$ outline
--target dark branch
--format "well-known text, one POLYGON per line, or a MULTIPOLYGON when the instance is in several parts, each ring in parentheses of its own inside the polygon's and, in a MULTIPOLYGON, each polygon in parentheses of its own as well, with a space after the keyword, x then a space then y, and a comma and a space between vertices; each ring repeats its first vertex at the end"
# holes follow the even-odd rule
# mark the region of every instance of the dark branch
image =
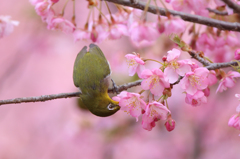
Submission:
POLYGON ((51 100, 62 98, 78 97, 80 94, 80 92, 74 92, 72 93, 64 93, 48 95, 44 95, 35 97, 27 97, 19 98, 4 100, 0 100, 0 105, 7 104, 11 104, 15 103, 14 104, 20 103, 37 102, 42 102, 46 101, 51 100))
MULTIPOLYGON (((229 30, 236 31, 240 32, 240 23, 232 23, 214 19, 209 18, 201 16, 190 14, 185 13, 172 10, 168 10, 170 14, 174 15, 175 16, 180 16, 183 20, 191 22, 205 25, 218 28, 218 29, 225 30, 229 30)), ((105 0, 107 1, 122 5, 143 10, 144 10, 146 3, 138 1, 134 1, 134 3, 131 2, 134 0, 105 0)), ((156 6, 150 5, 149 4, 148 11, 154 14, 157 14, 156 6)), ((166 12, 164 8, 158 7, 157 7, 160 14, 164 16, 166 16, 166 12)))
POLYGON ((221 0, 236 12, 236 13, 240 13, 240 6, 236 3, 235 3, 230 0, 221 0))
POLYGON ((208 66, 212 64, 203 58, 199 56, 199 54, 192 50, 193 51, 188 51, 188 52, 192 58, 193 58, 200 62, 205 66, 208 66))
MULTIPOLYGON (((43 102, 45 101, 57 99, 61 98, 65 98, 78 97, 80 96, 81 92, 73 92, 71 93, 64 93, 48 95, 44 95, 35 97, 27 97, 11 99, 4 100, 0 100, 0 105, 9 104, 25 103, 34 102, 43 102)), ((142 80, 138 80, 138 81, 128 83, 121 85, 117 87, 117 91, 121 91, 126 90, 132 87, 140 85, 142 80)), ((110 88, 108 91, 109 93, 113 93, 114 92, 114 88, 110 88)))
POLYGON ((213 63, 205 67, 209 70, 213 70, 223 68, 234 66, 238 66, 238 62, 234 61, 230 62, 220 63, 213 63))
POLYGON ((207 8, 206 9, 210 12, 212 12, 218 15, 222 15, 223 16, 228 15, 228 12, 224 11, 219 11, 215 9, 207 8))

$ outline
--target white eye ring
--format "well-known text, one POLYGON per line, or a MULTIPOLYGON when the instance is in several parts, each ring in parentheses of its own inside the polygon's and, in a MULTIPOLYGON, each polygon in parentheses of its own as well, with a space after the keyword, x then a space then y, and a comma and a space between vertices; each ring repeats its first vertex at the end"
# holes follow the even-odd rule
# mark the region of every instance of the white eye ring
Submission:
POLYGON ((110 105, 109 103, 107 107, 108 109, 109 110, 114 110, 115 107, 110 103, 110 105))

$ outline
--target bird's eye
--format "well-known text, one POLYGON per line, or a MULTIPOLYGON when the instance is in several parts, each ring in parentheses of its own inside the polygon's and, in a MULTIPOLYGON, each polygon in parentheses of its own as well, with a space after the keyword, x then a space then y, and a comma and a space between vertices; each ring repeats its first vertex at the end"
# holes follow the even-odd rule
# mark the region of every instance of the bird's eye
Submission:
POLYGON ((109 111, 110 110, 114 110, 115 106, 110 103, 109 103, 107 107, 109 111))

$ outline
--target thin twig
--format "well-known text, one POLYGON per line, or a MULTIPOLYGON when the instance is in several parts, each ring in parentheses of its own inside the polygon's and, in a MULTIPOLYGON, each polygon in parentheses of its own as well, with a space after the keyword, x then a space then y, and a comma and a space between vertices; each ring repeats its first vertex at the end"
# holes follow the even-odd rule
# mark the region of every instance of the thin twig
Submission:
MULTIPOLYGON (((63 98, 79 97, 81 93, 82 92, 72 92, 70 93, 64 93, 48 95, 45 95, 33 97, 27 97, 11 99, 4 100, 0 100, 0 105, 9 104, 25 103, 34 102, 42 102, 46 101, 51 100, 62 98, 63 98)), ((117 87, 117 91, 121 91, 126 90, 132 87, 140 85, 142 80, 138 80, 138 81, 128 83, 121 85, 117 87)), ((111 88, 107 91, 110 93, 114 93, 114 88, 111 88)))
POLYGON ((27 97, 11 99, 4 100, 0 100, 0 105, 7 104, 15 104, 20 103, 37 102, 42 102, 55 99, 63 98, 78 97, 80 94, 80 92, 75 92, 71 93, 64 93, 48 95, 45 95, 33 97, 27 97))
POLYGON ((234 66, 238 66, 238 62, 234 61, 230 61, 232 62, 218 63, 213 63, 205 67, 209 70, 213 70, 223 68, 234 66))
POLYGON ((200 62, 205 66, 208 66, 212 64, 206 60, 198 55, 198 53, 192 50, 193 51, 188 51, 188 52, 192 58, 193 58, 200 62))
POLYGON ((207 8, 206 9, 210 12, 212 12, 218 15, 222 15, 223 16, 228 15, 228 12, 224 11, 220 11, 215 9, 207 8))
POLYGON ((233 2, 230 0, 221 0, 236 12, 236 13, 240 13, 240 5, 238 5, 238 4, 233 2))
MULTIPOLYGON (((240 32, 240 23, 234 22, 236 23, 227 22, 219 20, 209 18, 197 15, 189 14, 172 10, 168 10, 169 13, 175 16, 180 16, 183 20, 191 22, 205 25, 218 28, 218 29, 225 30, 237 31, 240 32)), ((134 3, 131 2, 131 0, 105 0, 107 1, 122 5, 143 10, 144 10, 146 3, 139 1, 134 1, 134 3)), ((157 14, 157 11, 156 6, 152 5, 149 5, 148 10, 148 11, 152 13, 157 14)), ((164 8, 158 7, 158 10, 161 15, 166 16, 166 12, 164 8)))

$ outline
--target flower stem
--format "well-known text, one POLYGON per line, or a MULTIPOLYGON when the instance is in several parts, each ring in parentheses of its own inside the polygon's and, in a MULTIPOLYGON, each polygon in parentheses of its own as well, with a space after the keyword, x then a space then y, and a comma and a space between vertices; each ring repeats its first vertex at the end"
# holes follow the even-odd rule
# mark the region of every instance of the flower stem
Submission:
POLYGON ((145 90, 141 90, 138 94, 142 94, 145 90))
POLYGON ((62 11, 61 15, 63 16, 64 14, 64 12, 68 2, 70 1, 68 0, 67 0, 64 5, 62 11))
POLYGON ((96 7, 96 8, 103 17, 105 18, 109 25, 111 24, 109 20, 107 18, 102 12, 99 8, 96 7))
POLYGON ((76 18, 75 11, 75 0, 71 0, 73 1, 73 11, 72 22, 76 27, 76 23, 75 18, 76 18))
POLYGON ((145 59, 143 60, 144 62, 149 61, 153 61, 161 64, 162 65, 164 64, 159 61, 152 59, 145 59))

